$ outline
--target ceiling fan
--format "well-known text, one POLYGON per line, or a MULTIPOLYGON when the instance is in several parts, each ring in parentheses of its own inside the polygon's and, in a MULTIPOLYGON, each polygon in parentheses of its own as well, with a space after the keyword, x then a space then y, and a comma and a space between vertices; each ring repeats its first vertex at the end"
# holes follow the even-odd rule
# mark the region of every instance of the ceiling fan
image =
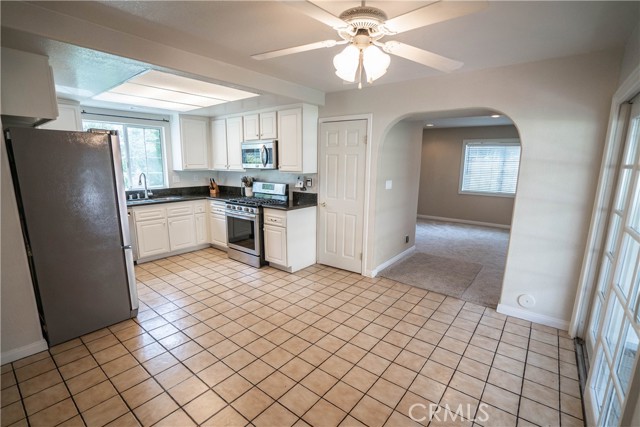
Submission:
POLYGON ((461 67, 464 63, 397 41, 380 42, 382 38, 480 11, 488 6, 488 2, 484 0, 468 1, 437 1, 408 13, 389 19, 383 10, 365 5, 365 0, 358 6, 346 10, 337 17, 309 1, 283 1, 288 5, 298 9, 305 14, 335 29, 342 40, 328 40, 252 55, 255 60, 263 60, 323 48, 328 48, 340 45, 348 45, 343 51, 333 58, 337 76, 348 82, 357 82, 361 88, 363 68, 366 74, 366 81, 370 83, 385 74, 391 59, 386 53, 393 54, 443 72, 450 72, 461 67))

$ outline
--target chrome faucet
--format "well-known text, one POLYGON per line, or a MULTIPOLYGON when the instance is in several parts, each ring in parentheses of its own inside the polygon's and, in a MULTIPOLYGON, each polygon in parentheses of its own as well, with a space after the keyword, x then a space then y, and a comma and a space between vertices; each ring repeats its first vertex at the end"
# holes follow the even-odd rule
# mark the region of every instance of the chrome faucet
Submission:
POLYGON ((151 197, 153 194, 152 192, 148 190, 147 185, 147 178, 145 173, 141 173, 139 177, 139 181, 138 184, 139 186, 142 185, 142 178, 144 178, 144 199, 148 199, 150 195, 151 197))

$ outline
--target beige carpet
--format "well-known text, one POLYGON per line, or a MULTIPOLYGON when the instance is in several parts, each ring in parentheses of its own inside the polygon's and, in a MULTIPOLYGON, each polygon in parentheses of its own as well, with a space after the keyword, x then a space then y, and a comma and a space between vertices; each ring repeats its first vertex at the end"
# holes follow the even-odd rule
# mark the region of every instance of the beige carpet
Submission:
POLYGON ((406 259, 382 271, 379 275, 406 284, 455 297, 460 298, 469 287, 483 267, 479 264, 432 255, 425 253, 418 252, 406 259))
POLYGON ((416 253, 411 257, 400 261, 380 273, 383 277, 390 277, 386 274, 393 269, 394 279, 400 282, 447 295, 454 296, 466 301, 493 308, 497 307, 500 298, 509 236, 509 230, 495 228, 420 219, 417 223, 416 232, 416 253), (419 263, 405 263, 418 254, 428 255, 442 263, 440 267, 436 266, 429 269, 431 273, 441 275, 438 279, 428 278, 422 270, 419 263), (459 277, 450 274, 459 270, 476 271, 471 269, 467 270, 462 266, 470 265, 481 267, 466 285, 461 295, 460 291, 468 276, 459 277))

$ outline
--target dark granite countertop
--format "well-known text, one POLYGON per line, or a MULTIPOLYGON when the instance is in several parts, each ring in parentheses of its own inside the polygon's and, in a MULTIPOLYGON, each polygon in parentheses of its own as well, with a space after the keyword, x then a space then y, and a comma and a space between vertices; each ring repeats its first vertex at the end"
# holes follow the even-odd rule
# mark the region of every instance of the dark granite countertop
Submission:
POLYGON ((186 187, 178 188, 156 189, 152 191, 154 195, 147 199, 137 199, 137 194, 143 194, 140 190, 127 191, 127 207, 150 205, 162 203, 171 203, 187 201, 202 200, 210 199, 211 200, 226 200, 240 197, 240 187, 232 187, 220 186, 221 191, 220 196, 214 198, 210 196, 208 186, 199 186, 197 187, 186 187), (133 200, 129 200, 129 195, 134 196, 133 200))
MULTIPOLYGON (((242 197, 235 189, 235 187, 230 187, 228 191, 222 191, 218 197, 211 197, 208 192, 208 187, 192 187, 181 189, 166 189, 154 191, 154 195, 148 199, 139 199, 127 200, 127 207, 143 206, 164 203, 170 203, 200 200, 224 201, 236 198, 242 197)), ((317 206, 317 194, 311 193, 293 192, 288 204, 283 206, 274 205, 266 206, 269 208, 281 210, 294 210, 317 206)), ((128 194, 134 194, 137 192, 128 192, 128 194)))

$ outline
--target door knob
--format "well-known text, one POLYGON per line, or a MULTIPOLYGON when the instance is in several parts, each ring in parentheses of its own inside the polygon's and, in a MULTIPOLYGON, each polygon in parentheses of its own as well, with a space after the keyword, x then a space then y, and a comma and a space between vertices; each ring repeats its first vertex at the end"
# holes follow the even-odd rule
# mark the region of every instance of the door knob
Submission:
POLYGON ((326 202, 323 202, 321 203, 320 204, 321 207, 326 207, 326 202))

